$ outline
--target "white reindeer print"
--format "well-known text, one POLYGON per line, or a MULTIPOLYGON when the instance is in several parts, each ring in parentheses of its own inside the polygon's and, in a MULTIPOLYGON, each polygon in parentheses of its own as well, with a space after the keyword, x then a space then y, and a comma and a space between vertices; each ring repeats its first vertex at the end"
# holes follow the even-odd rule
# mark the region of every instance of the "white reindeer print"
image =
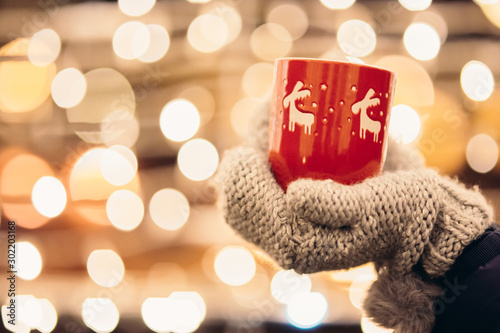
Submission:
POLYGON ((355 103, 351 106, 351 110, 353 114, 357 114, 361 111, 360 120, 360 138, 365 139, 367 130, 373 133, 373 141, 378 143, 378 138, 381 127, 381 122, 370 119, 367 113, 368 108, 371 107, 380 105, 380 98, 374 98, 375 94, 376 96, 374 89, 370 89, 365 96, 361 101, 355 103))
POLYGON ((311 92, 307 89, 300 90, 305 86, 301 81, 298 81, 295 86, 293 90, 289 95, 285 96, 283 100, 283 104, 284 108, 289 108, 289 120, 288 129, 293 132, 296 124, 301 124, 304 129, 304 133, 311 135, 311 128, 314 121, 314 114, 304 112, 298 109, 296 105, 296 102, 310 96, 311 92))

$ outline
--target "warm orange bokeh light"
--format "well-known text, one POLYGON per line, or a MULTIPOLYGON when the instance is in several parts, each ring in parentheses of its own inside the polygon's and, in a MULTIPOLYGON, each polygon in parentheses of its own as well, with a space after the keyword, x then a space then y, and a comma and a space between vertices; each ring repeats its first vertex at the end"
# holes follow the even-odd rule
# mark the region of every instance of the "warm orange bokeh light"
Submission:
POLYGON ((37 228, 48 222, 49 218, 42 215, 36 210, 31 200, 32 190, 36 182, 43 176, 54 176, 54 172, 48 163, 39 157, 28 152, 20 148, 8 148, 0 153, 0 195, 4 213, 7 217, 16 221, 16 224, 22 227, 32 229, 37 228))
MULTIPOLYGON (((6 61, 0 63, 0 110, 7 113, 22 113, 31 111, 40 106, 50 96, 51 84, 56 72, 56 66, 52 63, 46 66, 40 67, 33 65, 26 57, 26 61, 6 61)), ((16 39, 0 49, 0 56, 26 56, 28 51, 29 43, 29 39, 16 39)))
POLYGON ((87 220, 100 225, 107 225, 111 226, 106 210, 106 206, 107 200, 112 193, 119 189, 126 189, 138 194, 139 182, 137 174, 130 182, 123 186, 115 186, 108 182, 104 177, 101 170, 101 161, 107 150, 103 148, 96 148, 90 150, 83 154, 75 164, 71 172, 69 182, 69 192, 74 207, 79 214, 87 220))

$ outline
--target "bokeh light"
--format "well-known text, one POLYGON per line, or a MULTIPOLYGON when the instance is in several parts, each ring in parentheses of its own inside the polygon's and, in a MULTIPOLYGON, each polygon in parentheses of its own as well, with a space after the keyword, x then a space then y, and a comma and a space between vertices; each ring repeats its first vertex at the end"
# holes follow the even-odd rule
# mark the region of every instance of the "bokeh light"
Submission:
POLYGON ((54 30, 50 29, 44 29, 37 32, 31 37, 28 49, 28 57, 32 64, 42 67, 50 64, 56 60, 59 55, 61 48, 61 41, 59 36, 54 30))
POLYGON ((483 101, 489 98, 493 92, 494 88, 494 78, 492 72, 486 65, 481 62, 473 60, 464 65, 461 71, 460 80, 461 86, 465 94, 471 99, 475 101, 483 101))
POLYGON ((99 333, 105 333, 113 331, 118 324, 120 317, 118 309, 112 300, 108 298, 86 298, 82 307, 82 317, 86 326, 99 333))
POLYGON ((213 94, 207 89, 201 86, 192 86, 180 92, 178 97, 190 101, 197 109, 199 113, 200 117, 200 125, 205 124, 211 120, 215 112, 216 102, 213 94))
POLYGON ((144 205, 140 197, 134 192, 127 190, 117 190, 107 199, 106 209, 107 215, 111 223, 120 230, 126 231, 130 231, 138 227, 142 221, 144 216, 144 205))
POLYGON ((330 273, 330 275, 334 281, 341 283, 347 283, 351 284, 358 276, 367 274, 371 275, 375 275, 376 273, 373 263, 369 263, 367 264, 355 267, 345 270, 337 270, 330 273))
POLYGON ((350 20, 343 23, 340 27, 337 33, 337 38, 340 48, 347 54, 354 57, 362 57, 372 53, 376 45, 376 35, 372 27, 367 23, 361 20, 350 20))
POLYGON ((16 254, 17 258, 16 263, 17 276, 24 280, 32 280, 36 278, 40 273, 42 268, 42 260, 41 256, 39 252, 35 246, 29 242, 23 241, 25 242, 17 242, 15 246, 16 248, 16 254))
POLYGON ((47 333, 53 331, 57 323, 58 317, 57 312, 52 303, 47 299, 37 299, 39 304, 41 308, 42 316, 40 323, 37 325, 36 329, 43 333, 47 333))
POLYGON ((152 330, 156 332, 164 332, 168 331, 179 332, 192 332, 196 330, 204 319, 206 311, 205 303, 201 296, 195 292, 174 292, 168 298, 157 297, 147 298, 144 302, 141 309, 142 318, 147 326, 152 330))
POLYGON ((440 38, 441 44, 444 44, 448 36, 448 27, 446 21, 440 13, 436 11, 426 10, 415 15, 414 21, 417 22, 426 23, 435 28, 440 38))
POLYGON ((346 9, 353 5, 354 4, 356 0, 320 0, 323 5, 330 9, 335 9, 333 10, 342 9, 346 9))
POLYGON ((366 317, 362 317, 360 324, 361 324, 361 328, 363 333, 393 333, 394 331, 393 329, 389 329, 381 327, 375 324, 371 319, 371 318, 366 317))
POLYGON ((240 286, 249 282, 255 274, 256 270, 256 264, 253 256, 246 248, 239 246, 226 246, 217 253, 214 264, 215 271, 220 280, 226 284, 233 286, 240 286))
POLYGON ((246 97, 236 102, 231 111, 230 118, 232 127, 240 136, 245 137, 247 134, 248 126, 251 112, 259 101, 259 99, 254 97, 246 97))
POLYGON ((278 24, 282 26, 287 29, 291 36, 293 40, 297 40, 303 36, 308 28, 309 24, 309 20, 307 14, 302 7, 295 3, 283 3, 278 5, 271 9, 267 15, 266 22, 278 24))
POLYGON ((403 39, 405 47, 409 54, 416 59, 426 61, 435 58, 439 52, 441 44, 439 35, 435 28, 426 23, 418 22, 410 24, 406 30, 405 30, 403 39))
POLYGON ((180 332, 192 332, 196 330, 206 317, 206 306, 205 302, 199 293, 190 291, 178 291, 172 293, 169 297, 175 307, 179 309, 179 315, 175 316, 179 322, 173 327, 173 331, 180 332))
POLYGON ((305 329, 313 328, 321 324, 327 313, 328 309, 328 302, 322 294, 318 292, 310 292, 306 293, 299 293, 294 295, 286 307, 286 316, 289 322, 294 326, 298 328, 305 329))
MULTIPOLYGON (((1 309, 1 313, 3 324, 6 330, 17 333, 29 333, 31 329, 31 327, 22 321, 18 318, 17 319, 14 323, 13 325, 10 321, 13 319, 10 317, 11 313, 10 312, 11 310, 7 308, 7 305, 2 305, 1 309)), ((19 296, 17 300, 18 302, 19 300, 19 296)))
POLYGON ((490 171, 494 168, 498 161, 499 153, 499 148, 496 142, 490 135, 484 134, 478 134, 471 138, 467 145, 466 151, 466 155, 467 161, 470 167, 475 171, 479 173, 486 173, 490 171))
POLYGON ((297 274, 294 270, 281 270, 276 273, 272 279, 270 288, 272 296, 278 301, 285 304, 289 303, 293 298, 294 295, 298 293, 306 293, 310 292, 312 287, 312 283, 308 275, 301 275, 297 274))
POLYGON ((109 142, 123 134, 124 127, 119 124, 121 120, 128 120, 132 118, 135 112, 136 105, 135 100, 135 95, 132 87, 128 80, 119 72, 110 68, 96 68, 84 74, 85 79, 87 83, 87 91, 82 101, 77 105, 66 110, 67 117, 75 133, 83 140, 89 143, 96 144, 102 144, 105 136, 109 142), (104 125, 107 120, 106 127, 104 125))
POLYGON ((402 104, 410 105, 414 107, 432 106, 434 104, 435 96, 434 85, 430 76, 424 67, 412 58, 396 55, 391 55, 389 56, 384 56, 374 63, 374 65, 391 70, 397 73, 397 78, 394 97, 393 101, 393 105, 402 104))
POLYGON ((130 16, 134 16, 134 17, 143 15, 150 11, 154 6, 157 0, 118 0, 118 5, 120 10, 125 14, 130 16))
POLYGON ((101 287, 115 287, 122 279, 125 272, 125 268, 122 260, 116 252, 108 249, 102 250, 94 250, 89 256, 87 262, 87 270, 92 280, 101 287))
POLYGON ((252 33, 250 37, 250 44, 252 52, 258 57, 267 61, 273 61, 277 58, 286 56, 291 51, 292 45, 292 37, 288 30, 279 24, 271 23, 265 23, 256 28, 252 33))
POLYGON ((399 2, 402 6, 411 11, 422 11, 426 9, 431 5, 432 1, 433 0, 399 0, 399 2))
POLYGON ((23 323, 27 326, 31 328, 35 328, 41 323, 43 314, 41 305, 37 298, 32 295, 16 295, 16 307, 17 321, 23 323))
POLYGON ((48 176, 44 176, 37 181, 34 186, 32 192, 32 202, 37 211, 44 216, 51 218, 58 216, 64 209, 66 205, 67 199, 66 191, 62 183, 56 178, 48 176))
POLYGON ((136 118, 130 112, 118 110, 107 115, 103 120, 100 127, 100 133, 102 141, 108 147, 115 145, 122 145, 130 148, 136 143, 139 136, 140 130, 139 124, 136 118))
MULTIPOLYGON (((36 66, 28 60, 26 61, 4 61, 0 62, 0 110, 7 113, 21 113, 31 111, 42 105, 42 104, 50 95, 51 84, 56 72, 56 65, 52 63, 42 67, 36 66)), ((28 52, 29 44, 29 39, 17 39, 0 48, 0 56, 25 56, 28 52)))
POLYGON ((251 97, 262 97, 271 90, 274 70, 274 68, 272 64, 264 62, 259 62, 248 67, 245 71, 243 75, 242 82, 243 89, 246 94, 251 97))
POLYGON ((451 174, 459 172, 466 162, 465 155, 465 148, 469 139, 470 124, 469 119, 461 104, 454 95, 445 93, 441 90, 435 90, 435 103, 430 107, 425 107, 417 109, 421 113, 422 125, 417 147, 425 159, 426 166, 438 169, 444 173, 451 174))
POLYGON ((116 186, 124 185, 130 182, 135 176, 137 171, 138 165, 137 159, 134 153, 127 147, 120 145, 114 145, 104 151, 103 155, 101 158, 100 168, 103 176, 108 182, 116 186))
POLYGON ((75 211, 88 221, 102 225, 109 225, 110 222, 107 216, 106 206, 109 196, 118 189, 126 189, 138 193, 139 187, 139 182, 137 174, 132 181, 120 187, 110 184, 103 176, 101 167, 103 158, 109 151, 104 148, 94 148, 84 153, 76 162, 70 173, 69 186, 69 191, 75 211))
POLYGON ((178 166, 183 175, 194 181, 199 181, 206 180, 214 174, 218 166, 219 160, 219 156, 214 145, 205 139, 194 139, 187 142, 180 148, 177 159, 178 166))
POLYGON ((227 29, 227 36, 224 44, 228 44, 232 42, 240 35, 242 28, 242 19, 240 13, 233 7, 220 2, 208 12, 208 14, 215 15, 221 18, 225 22, 227 29))
POLYGON ((421 125, 420 118, 418 114, 414 109, 407 105, 401 104, 394 106, 391 111, 389 130, 389 135, 398 142, 405 144, 413 142, 417 137, 420 131, 421 125))
POLYGON ((115 32, 112 43, 115 54, 121 58, 128 60, 136 59, 144 55, 150 46, 151 38, 149 30, 145 24, 135 21, 130 21, 121 25, 115 32))
POLYGON ((150 215, 155 224, 161 228, 167 230, 176 230, 182 227, 188 220, 190 211, 190 207, 187 198, 182 193, 174 189, 168 188, 166 189, 162 189, 155 193, 151 199, 149 206, 150 215))
POLYGON ((85 78, 81 72, 74 68, 67 68, 57 73, 52 82, 51 90, 52 98, 57 105, 63 108, 72 107, 80 103, 84 96, 86 91, 86 82, 85 78))
POLYGON ((200 115, 195 105, 189 101, 185 99, 178 98, 167 103, 162 110, 160 116, 160 128, 167 139, 178 142, 189 140, 198 130, 200 125, 200 115))
POLYGON ((138 59, 143 62, 147 62, 148 63, 157 61, 165 56, 170 46, 170 37, 166 29, 160 25, 154 24, 149 24, 145 27, 149 30, 150 42, 147 48, 142 55, 139 56, 138 59))
POLYGON ((215 52, 223 47, 228 39, 229 29, 224 19, 214 14, 204 14, 195 18, 188 27, 187 38, 190 45, 196 50, 200 52, 207 53, 215 52))
POLYGON ((37 156, 18 148, 10 148, 3 151, 0 155, 1 176, 0 181, 0 194, 2 198, 2 202, 3 214, 9 218, 15 220, 17 225, 25 228, 32 229, 40 227, 49 221, 49 218, 39 213, 33 204, 32 197, 33 188, 36 182, 41 178, 45 176, 54 176, 54 172, 47 162, 37 156))
POLYGON ((363 302, 366 297, 368 290, 372 284, 376 279, 376 275, 372 274, 361 274, 355 278, 351 285, 349 289, 349 298, 353 306, 359 309, 362 309, 363 302))

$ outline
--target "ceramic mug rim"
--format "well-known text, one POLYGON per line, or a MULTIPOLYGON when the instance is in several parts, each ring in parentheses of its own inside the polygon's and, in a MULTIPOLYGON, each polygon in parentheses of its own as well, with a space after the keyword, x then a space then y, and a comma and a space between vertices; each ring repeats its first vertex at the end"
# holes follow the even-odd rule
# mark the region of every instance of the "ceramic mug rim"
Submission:
POLYGON ((321 58, 301 57, 281 57, 275 59, 275 63, 285 61, 300 61, 305 63, 309 62, 313 62, 324 63, 334 65, 347 65, 360 68, 366 68, 378 70, 389 73, 394 76, 398 75, 396 72, 386 68, 378 66, 372 65, 339 60, 325 59, 321 58))

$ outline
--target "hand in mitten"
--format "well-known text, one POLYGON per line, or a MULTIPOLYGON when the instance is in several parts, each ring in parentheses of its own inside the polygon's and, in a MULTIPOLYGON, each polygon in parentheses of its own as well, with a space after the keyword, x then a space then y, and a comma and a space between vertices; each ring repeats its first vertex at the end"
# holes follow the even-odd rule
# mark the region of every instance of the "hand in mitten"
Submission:
MULTIPOLYGON (((394 143, 390 143, 385 170, 382 174, 354 185, 342 185, 330 180, 300 179, 291 183, 285 193, 275 180, 267 158, 268 116, 269 103, 264 101, 256 111, 253 124, 254 132, 242 146, 227 152, 221 164, 217 179, 222 191, 225 216, 228 223, 245 238, 263 249, 285 269, 294 269, 301 274, 354 267, 369 262, 376 262, 378 266, 385 268, 380 278, 402 280, 413 277, 412 269, 419 263, 431 278, 442 276, 451 266, 466 246, 482 233, 490 225, 492 213, 490 208, 477 190, 469 190, 462 185, 431 170, 416 167, 417 155, 403 151, 394 143), (400 168, 409 168, 412 170, 396 170, 400 168)), ((374 318, 386 326, 413 333, 429 331, 432 326, 432 309, 426 309, 414 325, 407 323, 400 325, 403 318, 374 318)), ((370 315, 386 317, 387 313, 372 311, 370 315)), ((416 304, 412 306, 429 308, 429 304, 416 304)), ((437 293, 435 289, 428 294, 435 297, 437 293)))

